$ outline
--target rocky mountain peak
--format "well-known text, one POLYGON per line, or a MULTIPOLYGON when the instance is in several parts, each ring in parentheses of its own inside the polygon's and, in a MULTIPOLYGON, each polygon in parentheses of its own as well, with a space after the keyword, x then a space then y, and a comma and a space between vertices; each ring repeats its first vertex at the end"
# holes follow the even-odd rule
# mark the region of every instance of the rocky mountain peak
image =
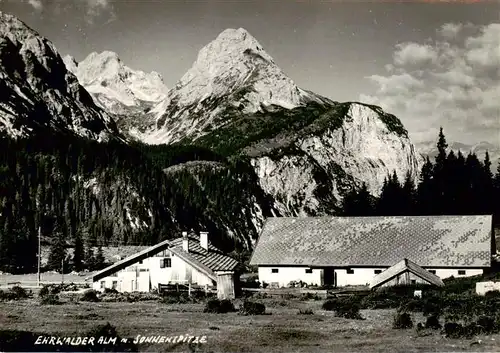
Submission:
POLYGON ((77 135, 100 140, 106 140, 113 136, 118 134, 114 121, 104 112, 95 105, 87 92, 81 87, 73 74, 67 70, 64 62, 54 45, 48 40, 40 35, 14 16, 0 12, 0 90, 2 94, 0 98, 0 132, 12 136, 29 136, 37 132, 48 128, 66 133, 73 133, 77 135))

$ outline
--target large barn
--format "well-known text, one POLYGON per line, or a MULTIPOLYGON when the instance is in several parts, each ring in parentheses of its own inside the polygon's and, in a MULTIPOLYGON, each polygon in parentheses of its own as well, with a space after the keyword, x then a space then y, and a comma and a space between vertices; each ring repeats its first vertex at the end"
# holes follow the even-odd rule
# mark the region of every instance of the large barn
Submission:
POLYGON ((491 267, 491 258, 496 249, 492 228, 492 216, 435 216, 361 217, 308 217, 302 218, 282 217, 270 218, 266 220, 249 264, 258 266, 259 281, 275 287, 286 287, 293 281, 297 282, 301 281, 310 285, 325 285, 338 286, 370 284, 375 276, 405 259, 409 260, 440 278, 471 276, 482 274, 484 270, 491 267))
POLYGON ((218 298, 235 298, 235 270, 238 264, 236 260, 226 255, 209 243, 207 232, 200 232, 200 236, 183 232, 181 237, 171 240, 166 240, 115 263, 108 267, 93 274, 88 278, 92 280, 94 289, 102 291, 106 288, 113 288, 120 292, 132 292, 136 291, 145 292, 159 289, 161 285, 178 284, 193 285, 203 287, 217 287, 218 298))

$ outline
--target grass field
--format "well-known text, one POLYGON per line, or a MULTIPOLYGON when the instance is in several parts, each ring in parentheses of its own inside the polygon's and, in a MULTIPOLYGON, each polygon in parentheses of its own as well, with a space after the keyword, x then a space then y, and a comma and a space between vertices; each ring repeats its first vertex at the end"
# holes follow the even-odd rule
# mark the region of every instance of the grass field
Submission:
MULTIPOLYGON (((404 330, 392 330, 393 310, 365 310, 361 313, 367 320, 351 320, 334 317, 333 313, 321 310, 322 301, 277 300, 269 299, 260 300, 267 305, 266 311, 271 315, 251 316, 241 316, 236 313, 220 314, 203 313, 204 304, 163 304, 156 302, 116 303, 97 303, 69 302, 62 305, 40 305, 35 298, 21 301, 0 303, 0 329, 23 330, 62 336, 81 336, 97 325, 109 322, 116 327, 120 336, 134 338, 138 335, 149 336, 155 335, 174 336, 180 335, 207 336, 207 343, 192 347, 187 344, 142 344, 138 346, 140 351, 171 352, 195 351, 204 352, 377 352, 500 351, 500 335, 481 336, 470 339, 447 339, 437 332, 419 333, 414 329, 404 330), (298 315, 299 309, 313 309, 314 315, 298 315)), ((422 316, 414 314, 414 323, 424 321, 422 316)))

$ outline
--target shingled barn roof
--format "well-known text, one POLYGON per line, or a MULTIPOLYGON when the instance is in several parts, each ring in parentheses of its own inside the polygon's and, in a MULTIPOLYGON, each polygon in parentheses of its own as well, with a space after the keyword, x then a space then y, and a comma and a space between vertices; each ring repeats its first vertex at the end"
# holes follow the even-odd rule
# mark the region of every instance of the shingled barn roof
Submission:
POLYGON ((253 253, 250 264, 257 265, 337 266, 341 267, 354 266, 390 266, 406 258, 424 267, 489 267, 491 262, 492 242, 492 216, 425 216, 411 217, 407 216, 391 217, 309 217, 303 218, 281 217, 267 219, 253 253))

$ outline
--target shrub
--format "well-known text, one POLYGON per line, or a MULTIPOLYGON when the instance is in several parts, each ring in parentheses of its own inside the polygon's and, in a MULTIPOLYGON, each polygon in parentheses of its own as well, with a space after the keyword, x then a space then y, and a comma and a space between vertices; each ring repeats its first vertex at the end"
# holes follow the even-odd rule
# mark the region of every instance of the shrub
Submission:
POLYGON ((399 312, 395 314, 393 321, 393 329, 408 329, 413 327, 413 322, 411 317, 409 313, 407 312, 399 312))
POLYGON ((312 310, 310 309, 303 309, 305 310, 300 309, 299 310, 298 314, 301 315, 312 315, 314 314, 312 310))
POLYGON ((16 285, 10 289, 10 291, 14 300, 25 299, 29 297, 28 293, 27 292, 24 288, 21 287, 16 285))
POLYGON ((101 301, 100 300, 96 291, 92 289, 85 291, 80 299, 80 301, 95 302, 101 301))
POLYGON ((300 300, 302 301, 313 300, 319 300, 321 299, 317 294, 308 292, 309 293, 304 293, 300 296, 300 300))
POLYGON ((264 304, 247 300, 245 300, 242 304, 239 309, 239 313, 242 315, 261 315, 265 314, 265 312, 266 308, 264 304))
POLYGON ((235 311, 234 305, 231 301, 226 299, 222 300, 215 299, 212 299, 208 300, 205 306, 204 311, 206 313, 226 313, 235 311))
POLYGON ((500 291, 498 290, 494 290, 486 292, 484 296, 487 298, 500 298, 500 291))
POLYGON ((485 333, 486 334, 494 333, 498 332, 498 327, 495 318, 488 316, 481 316, 476 322, 476 324, 481 332, 485 333))
POLYGON ((432 315, 427 317, 425 325, 425 328, 437 330, 442 328, 442 327, 439 321, 439 316, 435 315, 432 315))
POLYGON ((57 305, 62 304, 60 300, 59 299, 59 295, 50 293, 42 297, 40 303, 43 305, 57 305))
POLYGON ((112 288, 105 288, 103 293, 106 294, 117 294, 119 293, 116 289, 112 288))
POLYGON ((165 304, 183 304, 191 302, 192 300, 188 295, 187 293, 183 292, 164 292, 161 298, 161 302, 165 304))
POLYGON ((359 303, 360 299, 355 296, 350 297, 329 299, 325 301, 322 306, 323 309, 329 311, 335 311, 335 316, 350 319, 363 319, 360 313, 360 309, 361 307, 359 303))
POLYGON ((462 325, 454 322, 446 322, 444 326, 444 330, 443 330, 446 337, 453 338, 460 338, 464 336, 465 335, 465 331, 462 325))

